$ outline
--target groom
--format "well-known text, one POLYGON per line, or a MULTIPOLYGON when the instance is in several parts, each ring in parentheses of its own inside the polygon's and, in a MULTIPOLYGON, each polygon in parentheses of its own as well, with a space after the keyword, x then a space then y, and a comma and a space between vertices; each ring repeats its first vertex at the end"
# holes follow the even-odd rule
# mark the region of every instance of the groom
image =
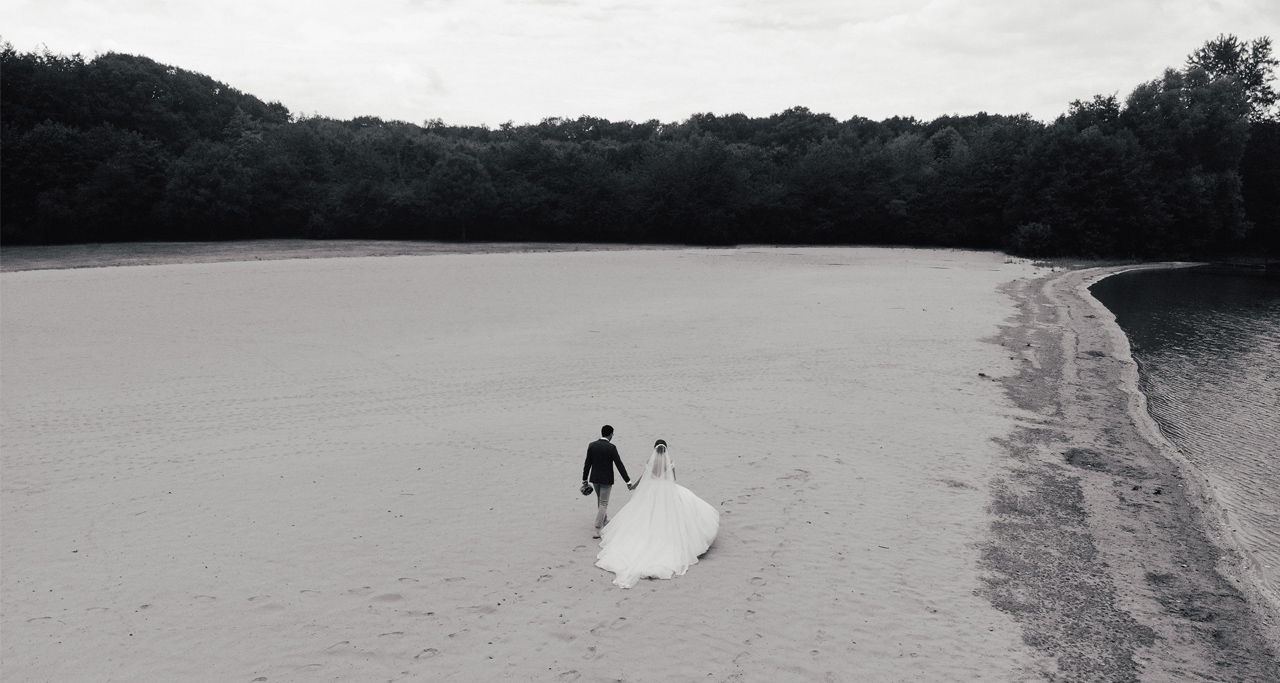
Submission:
POLYGON ((593 538, 600 538, 600 530, 607 522, 607 510, 611 489, 614 482, 613 468, 615 464, 622 477, 630 488, 630 480, 616 447, 610 442, 614 431, 610 425, 604 425, 601 430, 601 438, 589 444, 583 471, 583 482, 584 486, 589 480, 594 486, 598 499, 598 507, 593 538))

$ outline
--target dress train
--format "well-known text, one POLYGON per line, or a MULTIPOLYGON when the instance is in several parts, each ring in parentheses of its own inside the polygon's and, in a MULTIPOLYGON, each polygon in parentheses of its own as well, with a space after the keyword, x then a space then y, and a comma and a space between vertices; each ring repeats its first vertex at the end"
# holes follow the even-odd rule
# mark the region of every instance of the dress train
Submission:
POLYGON ((656 448, 631 499, 601 530, 601 550, 597 557, 596 565, 617 575, 612 583, 624 588, 632 587, 640 578, 668 579, 683 575, 712 544, 718 532, 719 512, 688 489, 675 483, 670 458, 666 456, 665 446, 660 453, 656 448))

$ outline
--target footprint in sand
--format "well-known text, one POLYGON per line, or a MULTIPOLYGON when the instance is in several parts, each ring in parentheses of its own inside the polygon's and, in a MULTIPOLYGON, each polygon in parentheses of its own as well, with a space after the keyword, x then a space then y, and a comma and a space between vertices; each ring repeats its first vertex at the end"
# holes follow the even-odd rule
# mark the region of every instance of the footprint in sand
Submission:
POLYGON ((370 594, 372 592, 372 588, 368 586, 363 586, 365 587, 354 588, 345 592, 349 595, 362 596, 370 594))
POLYGON ((201 602, 207 603, 211 602, 216 601, 216 597, 204 595, 198 595, 193 598, 194 599, 201 602))
POLYGON ((428 659, 434 657, 438 654, 438 650, 434 648, 427 648, 413 658, 418 659, 428 659))
POLYGON ((372 598, 373 601, 382 602, 393 602, 402 600, 401 594, 389 593, 379 595, 372 598))
POLYGON ((756 577, 750 578, 750 583, 757 586, 766 584, 766 581, 761 577, 756 577))
POLYGON ((405 635, 405 632, 401 631, 394 631, 396 632, 391 632, 378 634, 378 637, 385 637, 390 636, 401 637, 405 635))
POLYGON ((968 490, 978 490, 973 486, 961 481, 950 479, 941 479, 940 481, 950 488, 968 490))
POLYGON ((301 595, 302 594, 310 594, 319 595, 322 593, 319 591, 308 589, 304 589, 299 591, 301 595))
POLYGON ((575 670, 570 670, 561 673, 558 677, 559 680, 564 681, 574 681, 581 677, 580 676, 579 672, 575 670))
POLYGON ((419 582, 419 580, 414 578, 399 578, 398 581, 403 583, 407 583, 410 582, 415 583, 419 582))
POLYGON ((794 479, 802 482, 807 482, 810 477, 810 473, 806 470, 800 469, 794 469, 792 474, 784 475, 777 478, 780 481, 794 479))

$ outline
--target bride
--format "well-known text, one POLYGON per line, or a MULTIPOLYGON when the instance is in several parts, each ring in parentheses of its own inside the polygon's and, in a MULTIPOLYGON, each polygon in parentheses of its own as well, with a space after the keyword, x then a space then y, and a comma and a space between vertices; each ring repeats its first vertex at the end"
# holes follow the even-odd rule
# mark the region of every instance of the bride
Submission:
POLYGON ((632 587, 640 578, 669 579, 683 574, 711 545, 718 531, 719 515, 717 510, 677 483, 673 463, 667 452, 667 443, 659 438, 644 469, 634 485, 635 493, 626 505, 601 530, 601 548, 596 565, 617 575, 612 583, 624 588, 632 587))

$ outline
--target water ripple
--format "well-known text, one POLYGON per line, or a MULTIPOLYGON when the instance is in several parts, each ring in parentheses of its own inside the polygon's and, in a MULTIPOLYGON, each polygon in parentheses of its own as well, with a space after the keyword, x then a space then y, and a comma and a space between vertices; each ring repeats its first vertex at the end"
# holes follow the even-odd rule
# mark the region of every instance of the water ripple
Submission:
POLYGON ((1091 290, 1114 314, 1129 338, 1140 370, 1140 389, 1147 395, 1149 411, 1171 441, 1212 486, 1227 512, 1233 533, 1257 567, 1264 592, 1280 604, 1280 314, 1280 281, 1254 276, 1221 273, 1206 269, 1125 273, 1105 279, 1091 290))

